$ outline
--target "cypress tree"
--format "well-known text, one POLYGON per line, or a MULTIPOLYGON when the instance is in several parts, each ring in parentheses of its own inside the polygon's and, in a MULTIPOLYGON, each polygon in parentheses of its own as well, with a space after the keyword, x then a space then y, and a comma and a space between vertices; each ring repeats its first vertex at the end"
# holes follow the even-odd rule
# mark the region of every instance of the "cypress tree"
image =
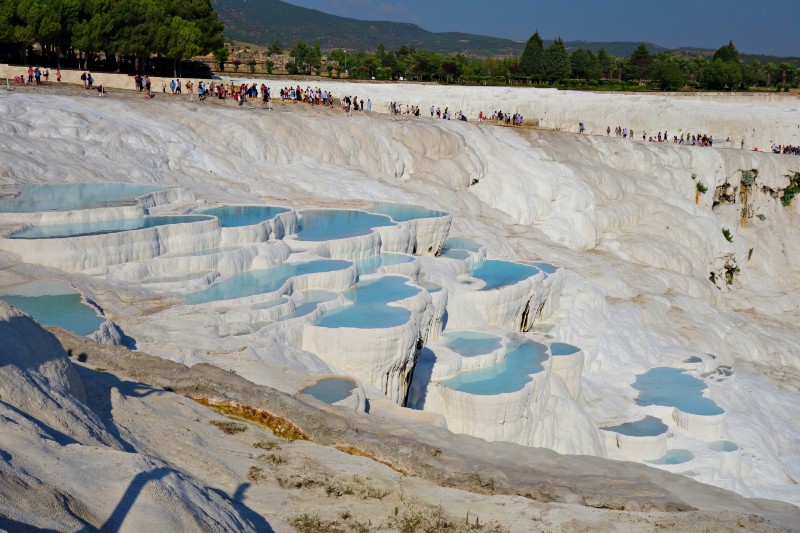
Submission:
POLYGON ((542 40, 537 30, 530 38, 527 43, 519 62, 520 68, 523 73, 536 79, 542 79, 544 72, 544 49, 542 40))

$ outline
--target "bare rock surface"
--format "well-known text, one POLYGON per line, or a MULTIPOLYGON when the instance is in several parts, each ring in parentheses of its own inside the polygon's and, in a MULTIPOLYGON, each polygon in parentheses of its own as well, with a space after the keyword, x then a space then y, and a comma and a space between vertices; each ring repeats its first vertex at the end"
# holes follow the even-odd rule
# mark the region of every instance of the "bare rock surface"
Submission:
MULTIPOLYGON (((111 380, 149 391, 134 398, 122 391, 112 394, 112 413, 127 418, 123 425, 132 430, 145 416, 148 426, 160 419, 175 416, 184 427, 192 417, 179 411, 206 411, 196 403, 152 387, 158 387, 208 403, 242 421, 241 426, 254 434, 260 430, 246 423, 256 421, 280 434, 292 434, 296 440, 274 444, 285 449, 303 450, 300 458, 268 453, 262 460, 272 472, 248 471, 248 475, 269 477, 281 489, 329 484, 338 477, 330 472, 338 468, 339 476, 351 477, 365 471, 393 480, 389 487, 425 485, 424 501, 435 502, 451 489, 488 503, 494 498, 515 503, 516 520, 535 510, 556 508, 576 517, 589 515, 590 529, 602 530, 611 518, 611 510, 632 524, 667 524, 683 530, 724 527, 740 522, 760 530, 793 530, 800 519, 800 510, 791 505, 750 499, 646 466, 590 457, 560 455, 552 451, 499 442, 489 442, 426 425, 398 424, 387 419, 331 408, 316 407, 268 387, 255 385, 235 374, 204 364, 191 367, 118 347, 100 345, 52 327, 72 358, 88 368, 102 368, 102 373, 83 370, 99 380, 111 380), (171 409, 133 408, 132 403, 150 402, 153 397, 172 405, 171 409), (283 462, 297 459, 314 467, 286 468, 283 462), (307 479, 315 469, 325 483, 307 479), (137 416, 122 413, 133 409, 137 416), (361 466, 347 466, 352 461, 361 466)), ((150 453, 165 453, 165 460, 192 473, 234 489, 237 484, 236 448, 226 447, 222 454, 214 454, 212 440, 177 428, 172 428, 190 442, 145 432, 131 436, 150 453)), ((561 515, 551 526, 574 528, 561 515)), ((323 512, 330 509, 326 503, 316 501, 313 508, 323 512)), ((266 504, 248 499, 247 503, 256 509, 266 504)), ((251 443, 248 458, 259 457, 251 443)), ((260 512, 281 513, 276 508, 260 512)))

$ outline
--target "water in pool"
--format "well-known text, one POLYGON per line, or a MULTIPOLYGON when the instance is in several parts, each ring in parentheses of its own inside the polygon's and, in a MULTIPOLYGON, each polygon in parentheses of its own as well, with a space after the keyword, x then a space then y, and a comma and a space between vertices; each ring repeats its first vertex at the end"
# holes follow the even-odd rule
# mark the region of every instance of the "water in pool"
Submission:
POLYGON ((308 315, 316 309, 320 303, 334 300, 338 295, 337 293, 323 290, 310 290, 300 293, 297 305, 294 312, 281 316, 276 320, 283 321, 308 315))
POLYGON ((502 338, 497 335, 476 331, 453 331, 443 335, 444 346, 456 352, 465 357, 472 357, 490 353, 499 349, 502 347, 502 338))
POLYGON ((309 395, 326 404, 333 404, 343 400, 350 396, 356 385, 353 380, 345 378, 323 378, 314 384, 301 390, 301 393, 309 395))
POLYGON ((492 395, 513 392, 520 390, 533 379, 531 375, 544 371, 542 363, 547 360, 547 347, 542 344, 528 340, 520 340, 514 339, 508 345, 505 359, 492 366, 460 373, 453 377, 441 382, 445 386, 454 390, 477 395, 492 395))
POLYGON ((25 312, 42 325, 63 327, 80 335, 87 335, 97 330, 104 319, 97 315, 93 309, 83 303, 80 295, 65 284, 59 282, 47 280, 39 280, 15 286, 0 289, 0 298, 10 304, 25 312))
POLYGON ((298 225, 297 236, 298 240, 315 242, 341 239, 370 234, 374 228, 397 225, 390 218, 384 215, 373 214, 362 211, 344 210, 331 210, 321 209, 302 211, 298 225))
POLYGON ((628 422, 617 426, 601 428, 604 430, 615 432, 623 435, 636 437, 651 436, 657 436, 667 432, 668 428, 660 419, 651 416, 647 416, 642 419, 634 422, 628 422))
POLYGON ((654 460, 646 461, 647 463, 659 465, 673 465, 685 463, 694 459, 694 455, 690 451, 682 449, 674 449, 672 450, 668 450, 664 456, 654 460))
POLYGON ((409 285, 407 279, 399 276, 385 276, 377 279, 364 281, 342 294, 355 303, 349 305, 336 308, 326 312, 314 323, 318 326, 328 328, 348 327, 362 329, 376 329, 400 326, 407 323, 411 315, 408 309, 398 306, 388 306, 387 303, 399 301, 418 294, 422 289, 409 285))
POLYGON ((733 452, 738 450, 739 448, 736 444, 730 441, 724 440, 720 440, 709 443, 709 447, 714 451, 721 452, 733 452))
POLYGON ((470 252, 466 250, 460 249, 443 249, 439 255, 441 257, 452 259, 461 260, 467 260, 470 256, 470 252))
POLYGON ((213 217, 201 215, 185 215, 181 216, 147 216, 142 218, 54 225, 34 226, 11 235, 11 239, 38 239, 65 238, 106 234, 150 228, 163 225, 180 224, 212 220, 213 217))
POLYGON ((187 295, 186 300, 188 304, 199 304, 222 300, 228 300, 272 292, 281 288, 290 278, 305 274, 343 270, 351 266, 351 262, 339 260, 321 260, 301 263, 285 263, 275 268, 264 270, 257 270, 240 273, 216 283, 207 289, 187 295))
POLYGON ((565 356, 572 355, 580 351, 580 349, 572 345, 564 343, 553 343, 550 348, 551 349, 551 353, 554 357, 561 356, 565 356))
POLYGON ((555 273, 559 268, 548 263, 537 262, 533 262, 532 265, 538 268, 544 272, 544 273, 549 275, 555 273))
POLYGON ((414 262, 415 261, 415 257, 405 254, 384 252, 379 255, 367 258, 356 262, 359 276, 362 276, 375 273, 382 267, 414 262))
POLYGON ((705 416, 718 415, 725 411, 711 400, 702 396, 702 392, 707 388, 706 384, 701 380, 686 374, 684 369, 664 367, 657 367, 637 376, 633 387, 641 392, 636 399, 637 405, 645 406, 656 405, 674 407, 686 413, 705 416))
POLYGON ((512 285, 536 275, 541 271, 535 266, 507 261, 497 260, 485 260, 472 272, 472 276, 485 282, 485 286, 481 290, 490 290, 512 285))
POLYGON ((8 198, 0 199, 0 212, 23 213, 72 210, 105 207, 115 207, 133 204, 137 196, 164 189, 163 187, 125 183, 98 183, 96 184, 52 184, 30 185, 21 187, 18 195, 8 198))
POLYGON ((382 214, 391 217, 394 221, 401 222, 417 219, 428 218, 435 218, 447 216, 447 212, 432 210, 415 205, 405 204, 383 203, 376 203, 367 207, 367 211, 374 213, 382 214))
POLYGON ((255 225, 273 218, 282 213, 289 212, 287 208, 262 205, 249 205, 245 206, 221 206, 197 211, 196 213, 215 216, 219 219, 221 227, 239 227, 255 225))
POLYGON ((461 237, 450 237, 445 240, 443 247, 444 249, 457 250, 466 250, 472 252, 476 252, 480 250, 481 246, 473 241, 469 239, 461 237))

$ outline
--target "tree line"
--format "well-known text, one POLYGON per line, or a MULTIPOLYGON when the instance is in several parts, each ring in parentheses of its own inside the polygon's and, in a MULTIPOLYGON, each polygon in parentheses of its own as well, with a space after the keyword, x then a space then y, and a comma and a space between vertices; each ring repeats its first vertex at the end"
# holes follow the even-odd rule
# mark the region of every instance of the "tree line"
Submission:
POLYGON ((1 0, 0 5, 0 43, 17 47, 23 63, 35 58, 46 64, 61 66, 62 59, 71 64, 76 58, 82 68, 91 68, 102 59, 106 68, 116 63, 116 70, 121 71, 123 62, 141 72, 143 62, 158 58, 172 60, 175 76, 179 62, 195 56, 224 48, 223 23, 212 8, 210 0, 1 0))
MULTIPOLYGON (((323 69, 335 76, 347 70, 350 78, 389 80, 402 78, 447 83, 474 83, 497 84, 524 83, 591 88, 666 90, 697 89, 718 90, 743 90, 752 87, 768 87, 786 90, 799 82, 798 67, 788 62, 763 64, 757 60, 746 64, 732 42, 722 47, 710 57, 683 58, 666 53, 651 54, 645 45, 640 45, 629 57, 614 57, 601 48, 597 53, 584 49, 569 52, 560 38, 545 47, 537 31, 529 40, 521 56, 498 58, 470 58, 462 54, 446 55, 406 46, 388 52, 382 44, 373 52, 347 52, 341 49, 329 51, 326 64, 318 44, 297 43, 290 53, 296 59, 288 66, 291 74, 320 74, 323 69)), ((280 51, 280 46, 274 42, 270 52, 280 51)))

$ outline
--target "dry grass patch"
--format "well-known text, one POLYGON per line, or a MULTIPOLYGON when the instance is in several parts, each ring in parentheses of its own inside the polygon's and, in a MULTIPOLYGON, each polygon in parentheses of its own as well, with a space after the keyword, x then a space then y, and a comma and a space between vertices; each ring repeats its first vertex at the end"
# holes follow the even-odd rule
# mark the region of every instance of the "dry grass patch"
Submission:
POLYGON ((455 518, 447 514, 442 506, 429 506, 423 505, 418 502, 410 502, 404 510, 395 507, 394 515, 389 517, 388 526, 401 533, 507 533, 507 529, 495 522, 481 522, 478 516, 471 517, 469 511, 464 519, 455 518))
POLYGON ((268 429, 276 436, 289 440, 310 440, 308 436, 297 426, 289 420, 280 416, 274 415, 263 409, 258 409, 250 406, 205 398, 193 398, 193 400, 223 415, 248 421, 259 425, 268 429))
POLYGON ((219 429, 224 433, 230 435, 235 435, 243 432, 247 430, 247 426, 243 424, 235 422, 229 421, 223 421, 213 420, 209 422, 209 423, 215 426, 219 429))

